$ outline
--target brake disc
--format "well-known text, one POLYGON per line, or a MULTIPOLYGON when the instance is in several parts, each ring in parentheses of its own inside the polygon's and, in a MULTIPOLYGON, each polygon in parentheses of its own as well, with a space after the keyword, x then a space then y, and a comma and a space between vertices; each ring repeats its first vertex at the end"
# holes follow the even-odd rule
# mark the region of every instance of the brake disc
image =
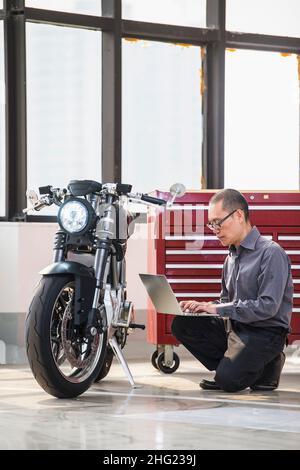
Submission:
MULTIPOLYGON (((74 367, 82 369, 88 367, 92 362, 96 354, 99 343, 99 335, 94 336, 90 345, 89 346, 90 351, 87 357, 85 357, 85 352, 78 355, 75 350, 71 340, 67 336, 68 327, 70 327, 70 323, 73 319, 72 308, 72 297, 66 307, 63 317, 61 327, 61 336, 63 349, 67 359, 72 367, 74 367)), ((88 343, 92 340, 85 338, 80 338, 79 348, 85 340, 88 341, 84 344, 88 347, 88 343)))

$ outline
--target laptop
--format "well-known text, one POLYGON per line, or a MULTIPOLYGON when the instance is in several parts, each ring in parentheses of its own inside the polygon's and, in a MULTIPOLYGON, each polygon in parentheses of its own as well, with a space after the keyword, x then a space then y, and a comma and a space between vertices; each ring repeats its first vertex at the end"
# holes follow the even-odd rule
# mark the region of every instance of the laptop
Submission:
POLYGON ((139 274, 140 277, 157 312, 167 314, 186 316, 197 316, 201 317, 208 316, 220 316, 217 314, 211 314, 204 312, 199 312, 195 313, 182 310, 172 289, 167 279, 164 275, 143 274, 139 274))

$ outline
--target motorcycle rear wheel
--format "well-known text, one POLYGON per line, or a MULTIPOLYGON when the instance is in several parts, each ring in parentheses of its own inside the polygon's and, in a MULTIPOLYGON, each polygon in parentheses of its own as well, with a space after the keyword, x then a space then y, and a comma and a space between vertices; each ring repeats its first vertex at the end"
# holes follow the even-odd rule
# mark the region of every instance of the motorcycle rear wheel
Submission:
POLYGON ((113 361, 114 355, 114 353, 110 346, 107 346, 104 362, 97 377, 96 376, 95 382, 99 382, 100 381, 107 376, 109 372, 113 361))
POLYGON ((101 369, 104 362, 107 343, 107 331, 101 334, 97 333, 91 341, 73 325, 73 311, 75 284, 73 276, 68 275, 44 276, 38 286, 28 312, 25 329, 28 360, 35 378, 41 387, 48 393, 59 398, 73 398, 83 393, 93 384, 101 369))

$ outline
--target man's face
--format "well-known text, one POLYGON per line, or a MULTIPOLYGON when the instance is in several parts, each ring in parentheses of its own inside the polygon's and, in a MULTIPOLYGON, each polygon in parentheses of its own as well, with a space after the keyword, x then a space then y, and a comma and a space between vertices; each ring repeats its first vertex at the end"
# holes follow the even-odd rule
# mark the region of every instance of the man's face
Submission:
MULTIPOLYGON (((232 244, 239 244, 243 231, 245 224, 243 213, 242 209, 238 209, 222 222, 220 227, 215 227, 212 232, 217 236, 223 246, 228 246, 232 244)), ((217 223, 221 221, 230 214, 230 211, 224 210, 223 207, 223 201, 220 201, 214 204, 209 205, 208 214, 208 219, 209 223, 217 223)))

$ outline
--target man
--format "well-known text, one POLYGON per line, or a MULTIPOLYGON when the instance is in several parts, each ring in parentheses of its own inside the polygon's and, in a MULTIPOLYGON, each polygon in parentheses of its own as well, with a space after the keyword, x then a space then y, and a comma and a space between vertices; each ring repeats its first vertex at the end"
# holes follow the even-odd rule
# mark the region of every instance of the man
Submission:
POLYGON ((215 234, 223 246, 229 246, 229 253, 225 261, 222 274, 222 289, 219 302, 182 301, 181 306, 184 311, 191 312, 191 316, 176 316, 172 324, 172 333, 207 369, 216 371, 214 380, 201 380, 200 387, 209 390, 224 390, 228 392, 235 392, 249 387, 253 390, 266 391, 277 389, 285 357, 283 351, 289 329, 292 307, 293 287, 290 263, 285 251, 276 243, 261 236, 257 228, 250 223, 248 203, 241 193, 233 189, 225 189, 216 193, 210 201, 208 212, 208 226, 215 234), (192 317, 192 313, 202 311, 219 316, 192 317))

